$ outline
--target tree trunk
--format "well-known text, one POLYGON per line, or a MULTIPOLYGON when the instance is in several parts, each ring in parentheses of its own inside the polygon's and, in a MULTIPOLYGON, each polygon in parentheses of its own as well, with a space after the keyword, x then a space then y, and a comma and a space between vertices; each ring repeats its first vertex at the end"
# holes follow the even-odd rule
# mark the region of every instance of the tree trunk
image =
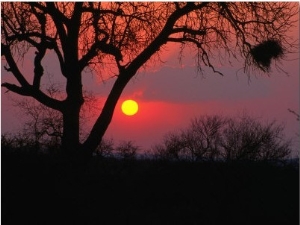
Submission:
POLYGON ((70 109, 65 110, 63 114, 63 129, 62 146, 63 154, 70 156, 74 155, 80 150, 79 133, 79 116, 80 108, 70 107, 68 108, 70 109))
POLYGON ((118 76, 118 77, 105 103, 102 111, 100 115, 94 125, 90 133, 90 134, 84 143, 82 147, 83 147, 84 154, 88 156, 92 156, 92 154, 100 143, 112 119, 115 107, 123 91, 123 90, 130 79, 133 75, 134 74, 122 74, 118 76))
POLYGON ((77 68, 74 65, 73 68, 69 68, 70 74, 67 79, 67 87, 66 85, 67 98, 64 103, 64 107, 62 112, 63 114, 63 129, 62 146, 62 150, 67 157, 76 155, 80 152, 79 131, 80 130, 79 125, 80 110, 83 103, 84 102, 82 92, 81 74, 77 68))

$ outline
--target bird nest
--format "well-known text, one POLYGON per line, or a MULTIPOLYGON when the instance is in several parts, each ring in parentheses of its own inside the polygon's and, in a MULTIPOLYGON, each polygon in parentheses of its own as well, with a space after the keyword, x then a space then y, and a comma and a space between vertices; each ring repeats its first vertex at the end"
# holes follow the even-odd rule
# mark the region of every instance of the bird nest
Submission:
POLYGON ((270 68, 272 58, 273 59, 278 59, 282 57, 284 53, 284 50, 280 42, 276 40, 267 40, 255 46, 251 49, 250 53, 255 63, 264 70, 269 70, 270 68))

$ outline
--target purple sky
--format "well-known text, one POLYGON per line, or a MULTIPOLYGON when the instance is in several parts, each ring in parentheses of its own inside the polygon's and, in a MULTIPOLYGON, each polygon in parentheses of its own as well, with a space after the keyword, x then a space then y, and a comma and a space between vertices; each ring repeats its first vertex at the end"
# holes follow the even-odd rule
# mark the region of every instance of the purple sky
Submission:
MULTIPOLYGON (((274 119, 285 125, 287 136, 294 139, 294 155, 298 151, 300 144, 296 134, 299 130, 299 124, 294 115, 288 112, 289 108, 299 113, 299 53, 289 54, 287 59, 280 65, 289 75, 284 74, 273 67, 269 74, 251 75, 249 79, 240 69, 244 63, 235 61, 231 67, 227 64, 217 67, 225 76, 221 76, 212 72, 209 68, 205 68, 204 75, 197 74, 194 60, 191 54, 186 53, 181 66, 178 60, 177 50, 173 47, 163 56, 164 64, 152 66, 138 74, 127 86, 117 106, 113 120, 106 134, 106 138, 112 138, 117 142, 121 140, 131 140, 145 150, 149 149, 153 145, 161 141, 163 135, 170 131, 187 127, 190 120, 195 117, 206 114, 218 114, 235 116, 239 113, 246 112, 250 115, 261 118, 262 121, 270 121, 274 119), (121 113, 120 106, 123 100, 130 98, 136 100, 139 104, 140 109, 136 116, 128 117, 121 113)), ((1 132, 15 132, 22 127, 22 115, 17 108, 13 107, 9 98, 17 95, 5 93, 5 89, 1 89, 1 132)), ((84 88, 93 91, 95 96, 99 99, 100 108, 112 85, 113 79, 106 81, 104 85, 96 75, 85 74, 84 88)), ((55 74, 59 73, 56 62, 50 54, 44 62, 46 74, 55 74)), ((1 82, 11 80, 10 76, 1 65, 1 82)), ((31 71, 32 59, 26 58, 23 63, 26 70, 31 71)), ((299 28, 292 32, 293 36, 299 39, 299 28)), ((90 123, 85 125, 89 127, 90 123)))
MULTIPOLYGON (((114 119, 107 133, 107 137, 113 137, 117 139, 126 139, 133 140, 140 145, 144 147, 148 147, 152 144, 161 140, 162 136, 169 131, 186 127, 191 119, 197 116, 208 114, 219 114, 233 116, 246 112, 251 116, 258 117, 263 121, 271 121, 275 119, 286 126, 286 135, 295 139, 294 146, 296 151, 297 145, 299 148, 299 138, 295 135, 299 130, 299 124, 296 120, 295 116, 288 112, 288 108, 292 109, 299 113, 299 60, 285 62, 282 66, 289 74, 288 76, 275 70, 268 75, 263 75, 251 76, 250 80, 244 73, 236 74, 238 67, 230 68, 221 68, 225 76, 216 75, 207 68, 204 77, 196 74, 194 66, 187 66, 183 68, 179 66, 171 67, 166 64, 155 72, 146 72, 137 76, 137 78, 129 84, 124 93, 123 98, 132 98, 136 100, 140 103, 140 114, 145 113, 146 117, 141 117, 141 121, 136 122, 137 118, 132 118, 124 117, 118 108, 114 119)), ((194 64, 191 59, 190 64, 194 64)))

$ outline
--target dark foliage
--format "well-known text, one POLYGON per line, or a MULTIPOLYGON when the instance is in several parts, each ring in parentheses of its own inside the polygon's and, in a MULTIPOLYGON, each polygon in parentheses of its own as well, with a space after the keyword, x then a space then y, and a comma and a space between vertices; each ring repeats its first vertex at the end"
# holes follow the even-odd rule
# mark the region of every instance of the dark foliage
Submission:
POLYGON ((271 61, 273 59, 278 59, 284 55, 284 50, 281 44, 278 40, 275 40, 269 39, 255 46, 251 49, 250 53, 255 63, 264 70, 267 71, 270 69, 271 61))
POLYGON ((2 224, 8 225, 13 224, 86 224, 137 224, 150 225, 183 224, 187 225, 192 224, 285 224, 294 225, 298 224, 299 174, 298 170, 289 165, 277 166, 273 164, 248 162, 238 163, 205 162, 201 163, 140 160, 129 163, 123 160, 94 158, 85 169, 75 168, 61 158, 46 156, 14 156, 5 154, 2 158, 2 224))

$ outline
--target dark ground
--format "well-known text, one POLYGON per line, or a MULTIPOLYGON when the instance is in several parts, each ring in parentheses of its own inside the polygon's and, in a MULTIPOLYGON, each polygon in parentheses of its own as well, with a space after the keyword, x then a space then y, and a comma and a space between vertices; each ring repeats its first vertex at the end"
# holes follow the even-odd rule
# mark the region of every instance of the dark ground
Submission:
POLYGON ((46 156, 32 157, 2 155, 2 201, 2 224, 28 224, 32 225, 57 224, 80 224, 84 225, 93 224, 119 224, 164 225, 181 224, 185 225, 194 224, 204 225, 209 224, 273 224, 288 225, 299 224, 299 169, 289 165, 285 166, 276 166, 264 163, 204 163, 168 162, 144 160, 140 161, 96 160, 92 161, 86 169, 73 168, 70 164, 46 156))

